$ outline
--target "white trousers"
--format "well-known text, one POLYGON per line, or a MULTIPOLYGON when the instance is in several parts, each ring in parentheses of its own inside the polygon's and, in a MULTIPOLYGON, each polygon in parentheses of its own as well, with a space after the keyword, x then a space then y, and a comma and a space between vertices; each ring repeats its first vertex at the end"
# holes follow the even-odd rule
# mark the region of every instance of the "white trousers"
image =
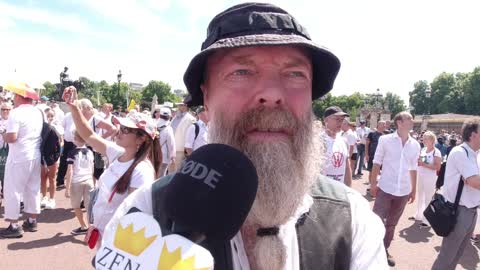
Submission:
POLYGON ((427 175, 419 173, 417 179, 417 194, 416 198, 417 202, 417 209, 415 217, 416 220, 420 220, 424 223, 430 225, 426 219, 423 214, 424 211, 430 202, 435 192, 435 187, 437 176, 435 175, 427 175))
POLYGON ((24 212, 31 214, 40 214, 40 200, 41 196, 40 189, 40 175, 41 169, 40 158, 22 162, 16 162, 13 160, 7 160, 5 168, 4 196, 5 200, 5 219, 11 221, 19 220, 20 210, 20 204, 22 197, 24 204, 24 212))

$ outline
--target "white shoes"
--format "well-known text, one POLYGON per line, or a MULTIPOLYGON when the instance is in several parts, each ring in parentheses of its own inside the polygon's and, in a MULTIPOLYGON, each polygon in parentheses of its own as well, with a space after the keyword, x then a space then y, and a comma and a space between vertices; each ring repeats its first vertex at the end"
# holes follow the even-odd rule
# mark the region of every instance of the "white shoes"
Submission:
POLYGON ((55 200, 53 199, 48 199, 47 203, 45 205, 45 209, 50 209, 48 210, 55 209, 56 205, 55 200))
POLYGON ((46 197, 43 197, 40 203, 41 208, 45 208, 48 203, 49 200, 48 197, 44 196, 46 197))

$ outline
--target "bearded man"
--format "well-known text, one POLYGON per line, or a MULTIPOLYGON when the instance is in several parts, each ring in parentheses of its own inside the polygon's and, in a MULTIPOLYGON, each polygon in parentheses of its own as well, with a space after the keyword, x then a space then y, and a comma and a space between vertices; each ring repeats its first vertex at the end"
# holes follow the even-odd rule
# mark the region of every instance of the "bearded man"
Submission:
MULTIPOLYGON (((259 185, 255 201, 246 221, 235 237, 227 242, 221 258, 212 252, 215 260, 215 269, 258 269, 262 270, 297 269, 387 269, 386 254, 381 242, 385 231, 380 221, 360 194, 345 186, 319 174, 324 158, 324 150, 320 135, 323 131, 319 121, 314 121, 311 102, 330 91, 340 66, 338 58, 325 48, 315 45, 310 39, 304 28, 286 11, 270 4, 247 3, 234 6, 217 15, 210 23, 202 51, 193 58, 184 76, 184 80, 190 95, 190 105, 204 105, 209 117, 209 142, 233 146, 241 151, 251 159, 257 170, 259 185), (272 233, 263 234, 266 230, 272 233)), ((107 227, 114 229, 119 219, 133 206, 146 213, 152 213, 152 186, 145 186, 124 201, 107 227)), ((157 183, 168 180, 161 178, 157 183)))

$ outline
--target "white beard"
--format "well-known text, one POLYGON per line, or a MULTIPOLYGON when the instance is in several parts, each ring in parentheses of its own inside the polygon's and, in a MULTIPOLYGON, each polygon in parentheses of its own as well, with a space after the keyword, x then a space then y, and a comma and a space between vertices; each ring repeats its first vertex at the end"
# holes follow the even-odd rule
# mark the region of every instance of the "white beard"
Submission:
MULTIPOLYGON (((226 113, 216 113, 212 118, 209 124, 209 142, 226 144, 235 147, 248 156, 256 167, 259 183, 256 198, 246 222, 255 228, 263 228, 278 227, 286 222, 292 217, 313 184, 320 171, 325 149, 324 143, 321 139, 322 127, 320 121, 315 121, 312 112, 305 113, 304 119, 297 119, 289 111, 280 108, 274 109, 260 107, 244 113, 235 120, 225 119, 226 113), (266 129, 284 129, 293 131, 293 135, 287 140, 271 142, 251 142, 247 137, 247 131, 253 128, 266 129)), ((276 269, 284 264, 285 256, 285 249, 277 237, 256 237, 264 243, 258 242, 253 255, 259 258, 270 258, 268 263, 257 262, 253 268, 264 269, 276 269), (278 263, 271 262, 276 256, 278 263), (268 257, 270 253, 272 257, 268 257)))

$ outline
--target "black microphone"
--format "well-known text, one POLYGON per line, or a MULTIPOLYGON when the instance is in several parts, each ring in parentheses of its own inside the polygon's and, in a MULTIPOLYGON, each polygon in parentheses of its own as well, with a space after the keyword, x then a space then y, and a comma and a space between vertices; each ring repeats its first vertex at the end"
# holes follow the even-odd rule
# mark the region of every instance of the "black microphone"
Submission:
POLYGON ((255 167, 248 157, 233 147, 221 144, 208 144, 194 151, 184 162, 179 171, 175 174, 166 188, 163 209, 172 226, 172 232, 182 235, 197 243, 203 240, 202 236, 206 237, 208 241, 226 241, 234 237, 246 219, 255 199, 258 186, 258 178, 255 167))

